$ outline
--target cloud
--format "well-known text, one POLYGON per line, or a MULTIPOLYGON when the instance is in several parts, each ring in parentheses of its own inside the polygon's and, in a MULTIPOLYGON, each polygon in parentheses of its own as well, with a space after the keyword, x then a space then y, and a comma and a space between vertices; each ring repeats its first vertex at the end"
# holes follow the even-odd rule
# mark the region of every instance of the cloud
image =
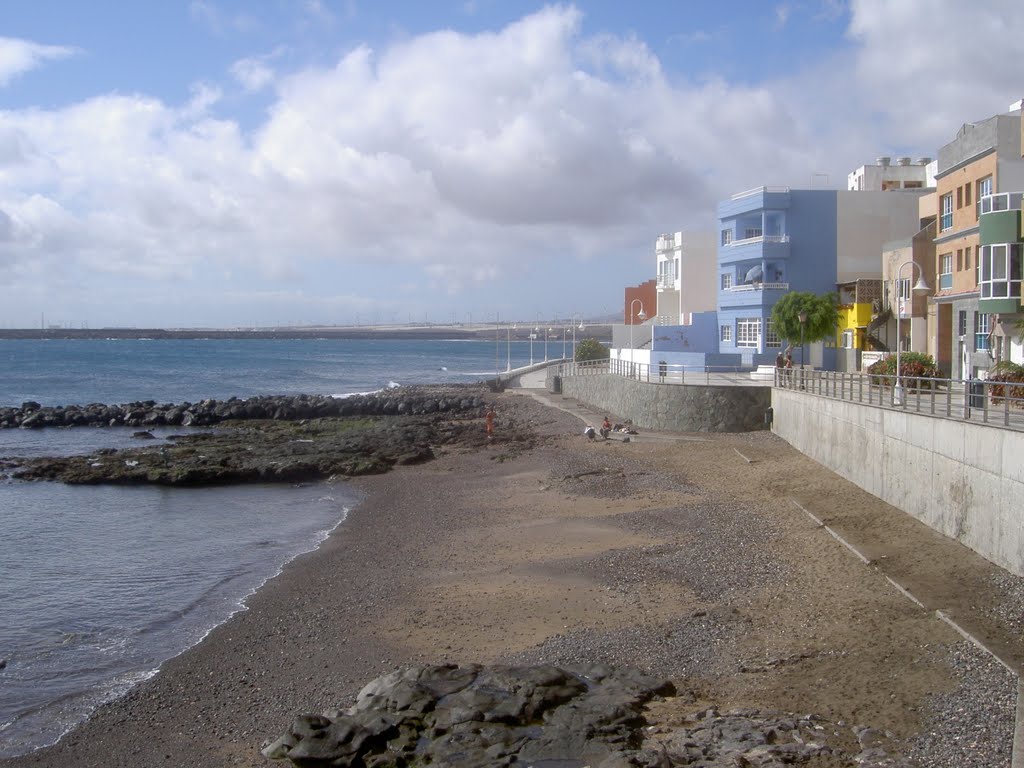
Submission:
POLYGON ((271 84, 275 76, 274 70, 263 61, 255 58, 247 58, 235 62, 231 68, 231 73, 247 92, 257 92, 271 84))
POLYGON ((59 60, 79 54, 78 49, 72 47, 45 45, 22 40, 0 37, 0 87, 5 86, 16 77, 37 68, 46 62, 59 60))
MULTIPOLYGON (((171 283, 196 296, 231 295, 236 306, 250 296, 254 316, 262 300, 277 306, 318 294, 323 312, 354 304, 330 298, 357 295, 384 311, 417 312, 440 297, 517 302, 506 288, 522 276, 566 267, 555 287, 535 286, 532 293, 620 292, 622 264, 636 263, 637 283, 653 269, 653 242, 660 231, 714 228, 716 204, 735 192, 761 185, 806 186, 821 172, 839 187, 849 171, 881 154, 934 155, 963 122, 999 112, 1022 94, 1002 51, 1011 50, 1023 31, 1014 5, 969 8, 943 0, 939 12, 918 16, 883 0, 852 2, 846 48, 771 81, 730 82, 720 77, 669 73, 643 40, 630 36, 586 36, 581 11, 569 6, 550 6, 496 30, 473 34, 443 31, 348 49, 329 65, 290 71, 270 68, 271 57, 240 58, 230 72, 249 91, 262 91, 271 100, 265 121, 250 132, 228 117, 219 84, 197 84, 187 102, 177 106, 146 95, 103 95, 56 110, 12 110, 0 113, 0 208, 5 214, 1 286, 12 296, 19 276, 59 270, 65 279, 96 277, 138 293, 171 283)), ((192 13, 221 19, 212 3, 195 2, 192 13)))

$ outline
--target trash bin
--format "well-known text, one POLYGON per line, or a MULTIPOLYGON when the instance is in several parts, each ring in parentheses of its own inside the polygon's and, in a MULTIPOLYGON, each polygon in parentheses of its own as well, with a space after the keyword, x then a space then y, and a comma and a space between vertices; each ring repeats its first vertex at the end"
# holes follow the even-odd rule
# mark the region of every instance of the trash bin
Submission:
POLYGON ((553 375, 551 379, 550 391, 554 394, 561 394, 562 390, 562 377, 559 375, 553 375))
POLYGON ((971 380, 968 384, 968 408, 974 408, 983 409, 985 405, 985 384, 983 380, 971 380))

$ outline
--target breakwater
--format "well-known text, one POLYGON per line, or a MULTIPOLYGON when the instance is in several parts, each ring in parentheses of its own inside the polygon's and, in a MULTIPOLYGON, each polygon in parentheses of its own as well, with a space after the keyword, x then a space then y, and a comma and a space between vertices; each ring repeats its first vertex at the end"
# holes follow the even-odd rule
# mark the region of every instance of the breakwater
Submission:
POLYGON ((19 407, 0 408, 0 428, 32 428, 85 426, 100 427, 148 427, 168 426, 201 427, 232 420, 268 420, 287 421, 327 417, 412 415, 478 411, 485 405, 479 389, 453 387, 403 387, 376 393, 338 398, 325 395, 262 396, 245 399, 234 397, 224 400, 207 399, 196 403, 162 404, 150 400, 120 404, 103 404, 43 406, 36 402, 25 402, 19 407))

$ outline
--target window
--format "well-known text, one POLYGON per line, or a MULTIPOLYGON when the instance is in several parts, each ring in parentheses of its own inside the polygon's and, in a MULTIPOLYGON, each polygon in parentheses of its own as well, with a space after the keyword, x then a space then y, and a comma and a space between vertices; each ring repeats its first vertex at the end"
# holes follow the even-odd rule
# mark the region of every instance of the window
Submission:
POLYGON ((721 278, 721 290, 727 290, 731 289, 733 282, 733 277, 731 273, 722 273, 721 278))
POLYGON ((732 329, 730 325, 721 325, 720 328, 720 340, 723 342, 732 342, 732 329))
POLYGON ((958 334, 961 338, 965 336, 967 332, 967 312, 962 310, 958 314, 958 334))
POLYGON ((939 289, 944 290, 951 289, 953 284, 952 279, 952 253, 940 254, 940 266, 939 289))
POLYGON ((992 194, 992 177, 991 176, 981 179, 976 182, 976 193, 975 197, 977 206, 975 214, 977 218, 979 211, 981 202, 983 197, 987 196, 992 194))
POLYGON ((963 249, 957 249, 956 254, 956 271, 958 272, 962 271, 963 267, 963 249))
POLYGON ((761 318, 739 318, 736 323, 737 329, 737 333, 736 346, 744 348, 758 348, 760 344, 761 324, 761 318))
POLYGON ((952 193, 948 193, 942 196, 941 201, 941 213, 940 230, 944 231, 952 228, 953 224, 953 204, 952 193))
POLYGON ((775 331, 772 321, 769 319, 766 324, 765 339, 765 346, 768 348, 780 348, 782 345, 781 340, 775 331))
POLYGON ((957 187, 956 194, 957 199, 956 205, 957 211, 963 207, 963 187, 957 187))
POLYGON ((970 183, 969 183, 964 186, 964 202, 965 206, 970 206, 972 202, 972 187, 970 183))
POLYGON ((982 299, 997 298, 1021 298, 1022 268, 1022 243, 991 245, 983 246, 980 251, 979 262, 979 294, 982 299))
POLYGON ((721 232, 721 245, 728 245, 732 242, 733 238, 733 234, 732 229, 723 229, 721 232))
POLYGON ((989 350, 990 319, 989 313, 982 313, 974 312, 975 324, 975 351, 989 350))

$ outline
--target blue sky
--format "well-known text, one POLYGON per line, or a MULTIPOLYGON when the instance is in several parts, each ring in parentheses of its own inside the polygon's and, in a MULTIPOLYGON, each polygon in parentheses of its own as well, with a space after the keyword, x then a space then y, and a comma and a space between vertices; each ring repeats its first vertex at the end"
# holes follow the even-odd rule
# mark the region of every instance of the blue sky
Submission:
POLYGON ((621 309, 623 288, 654 276, 654 241, 660 232, 713 229, 716 201, 759 185, 845 187, 846 174, 880 155, 934 156, 964 123, 997 114, 1024 95, 1020 50, 1024 13, 1016 2, 841 0, 794 2, 582 2, 566 4, 489 0, 431 3, 345 0, 37 1, 6 4, 0 24, 0 328, 40 325, 173 327, 521 320, 615 313, 621 309))

